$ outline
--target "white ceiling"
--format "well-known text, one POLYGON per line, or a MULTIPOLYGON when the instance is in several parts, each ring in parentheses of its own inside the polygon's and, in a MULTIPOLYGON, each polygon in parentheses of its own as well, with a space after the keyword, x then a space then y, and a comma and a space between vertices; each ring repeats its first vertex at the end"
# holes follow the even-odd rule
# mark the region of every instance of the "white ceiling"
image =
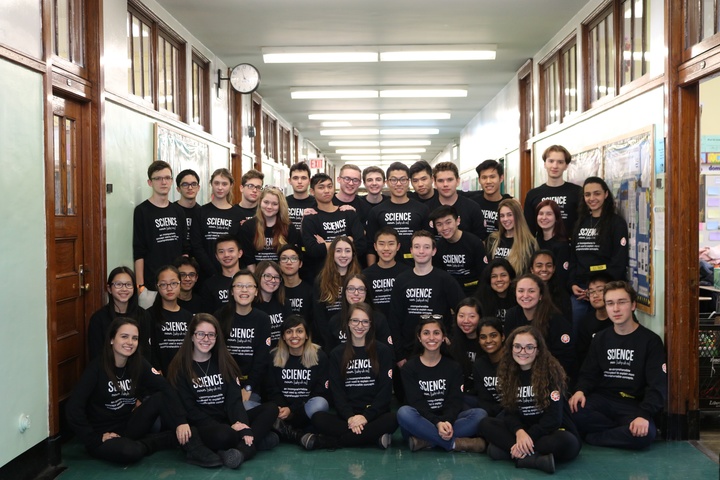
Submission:
MULTIPOLYGON (((430 161, 450 143, 458 139, 462 129, 512 78, 525 61, 537 53, 589 0, 363 0, 157 0, 161 5, 229 66, 245 62, 255 65, 261 73, 261 84, 258 92, 271 107, 331 159, 340 158, 327 143, 330 138, 319 136, 320 121, 308 121, 308 113, 447 111, 453 116, 450 120, 418 121, 352 121, 352 127, 436 127, 440 133, 431 137, 432 144, 422 158, 430 161), (412 45, 419 45, 478 44, 497 44, 497 59, 490 61, 408 62, 306 64, 264 64, 261 47, 412 45), (299 100, 290 100, 290 90, 295 87, 371 87, 405 85, 467 86, 467 98, 425 99, 299 100)), ((364 137, 346 137, 347 140, 380 139, 364 137)))

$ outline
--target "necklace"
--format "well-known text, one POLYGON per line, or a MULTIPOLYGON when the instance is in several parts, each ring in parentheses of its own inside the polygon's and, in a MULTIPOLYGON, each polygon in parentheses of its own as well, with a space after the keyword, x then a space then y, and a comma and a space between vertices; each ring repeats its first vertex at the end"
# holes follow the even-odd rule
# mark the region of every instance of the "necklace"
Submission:
POLYGON ((594 229, 599 225, 601 218, 597 216, 597 220, 598 221, 594 222, 595 219, 596 218, 591 215, 590 220, 590 228, 594 229))
POLYGON ((205 377, 209 375, 208 374, 210 367, 210 361, 209 359, 205 362, 202 363, 207 363, 207 368, 203 369, 203 368, 198 361, 195 361, 196 364, 199 368, 205 377))
POLYGON ((121 380, 125 378, 124 377, 126 372, 126 367, 127 366, 123 367, 122 374, 120 375, 117 374, 117 369, 116 372, 116 376, 117 380, 121 380))

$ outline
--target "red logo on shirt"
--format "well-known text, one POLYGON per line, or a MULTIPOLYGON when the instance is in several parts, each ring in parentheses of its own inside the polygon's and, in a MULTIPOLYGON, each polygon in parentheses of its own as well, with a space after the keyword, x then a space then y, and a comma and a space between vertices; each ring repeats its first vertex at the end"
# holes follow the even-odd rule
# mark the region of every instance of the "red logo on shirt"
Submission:
POLYGON ((553 401, 557 401, 556 402, 560 400, 560 392, 556 390, 557 391, 553 391, 550 395, 550 397, 553 401))
POLYGON ((563 334, 561 337, 561 342, 566 344, 570 342, 570 336, 567 334, 563 334))

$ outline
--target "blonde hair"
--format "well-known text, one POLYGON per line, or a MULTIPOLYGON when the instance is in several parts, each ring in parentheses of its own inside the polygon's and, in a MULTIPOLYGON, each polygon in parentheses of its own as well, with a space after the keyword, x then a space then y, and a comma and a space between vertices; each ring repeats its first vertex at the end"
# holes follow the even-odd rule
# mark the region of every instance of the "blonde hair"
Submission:
MULTIPOLYGON (((511 210, 514 218, 514 236, 513 245, 507 258, 519 276, 529 270, 530 263, 530 259, 535 250, 539 248, 537 242, 529 229, 519 202, 512 198, 506 198, 499 203, 498 208, 498 213, 502 207, 506 207, 511 210)), ((494 258, 501 239, 504 238, 507 232, 500 221, 499 224, 499 230, 490 234, 487 241, 487 249, 491 257, 494 258)))
POLYGON ((289 348, 284 339, 284 332, 300 325, 304 327, 306 334, 306 339, 303 345, 303 351, 300 359, 301 363, 306 369, 318 365, 319 361, 318 353, 319 345, 313 343, 310 329, 305 319, 299 315, 295 314, 289 316, 283 323, 281 327, 281 336, 276 348, 271 352, 273 356, 273 366, 280 368, 284 368, 290 356, 289 348))
POLYGON ((278 189, 272 188, 262 190, 262 192, 259 199, 255 216, 256 220, 256 228, 253 242, 257 251, 262 251, 265 247, 265 231, 266 225, 264 216, 261 207, 263 199, 269 195, 273 195, 277 197, 278 201, 278 211, 276 221, 272 228, 273 236, 273 246, 275 250, 288 243, 287 239, 290 222, 288 206, 285 196, 278 189))

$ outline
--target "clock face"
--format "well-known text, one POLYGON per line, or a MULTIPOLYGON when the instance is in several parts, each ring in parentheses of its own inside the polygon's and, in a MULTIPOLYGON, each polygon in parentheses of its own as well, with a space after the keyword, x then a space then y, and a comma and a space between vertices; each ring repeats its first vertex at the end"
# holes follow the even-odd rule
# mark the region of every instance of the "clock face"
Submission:
POLYGON ((260 81, 260 75, 257 69, 252 65, 245 63, 237 65, 233 68, 230 77, 230 82, 233 88, 237 91, 245 94, 253 92, 258 88, 260 81))

